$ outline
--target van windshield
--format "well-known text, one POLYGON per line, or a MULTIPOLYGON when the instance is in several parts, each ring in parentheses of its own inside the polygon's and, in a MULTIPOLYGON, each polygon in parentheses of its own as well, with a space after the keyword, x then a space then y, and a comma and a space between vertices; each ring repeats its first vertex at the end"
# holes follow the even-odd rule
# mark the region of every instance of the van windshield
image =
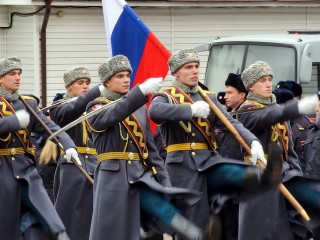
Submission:
POLYGON ((296 80, 296 52, 294 48, 288 46, 270 45, 265 45, 241 44, 243 45, 235 44, 224 44, 220 45, 214 45, 210 51, 205 78, 205 85, 207 85, 211 91, 217 92, 221 91, 225 91, 225 87, 224 83, 229 73, 236 73, 241 74, 244 69, 258 60, 266 61, 271 67, 274 73, 274 77, 273 84, 277 84, 278 81, 283 80, 296 80))

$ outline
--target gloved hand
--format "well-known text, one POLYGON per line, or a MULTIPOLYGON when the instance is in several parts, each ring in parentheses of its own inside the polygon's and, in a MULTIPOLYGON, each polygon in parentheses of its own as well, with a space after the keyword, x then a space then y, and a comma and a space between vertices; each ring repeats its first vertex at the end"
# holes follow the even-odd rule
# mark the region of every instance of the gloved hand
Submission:
POLYGON ((29 125, 30 119, 30 115, 27 111, 23 109, 24 110, 19 110, 15 112, 15 114, 19 122, 21 128, 25 128, 29 125))
POLYGON ((209 115, 210 109, 208 104, 204 101, 198 101, 192 104, 191 105, 192 116, 196 117, 205 118, 209 115))
POLYGON ((161 77, 157 78, 150 78, 148 79, 143 83, 139 85, 140 89, 144 95, 156 93, 162 86, 163 82, 163 78, 161 77))
POLYGON ((105 86, 101 84, 100 86, 99 84, 99 88, 101 94, 102 92, 105 88, 105 86))
POLYGON ((310 114, 315 112, 315 108, 319 100, 317 94, 311 96, 307 96, 298 101, 298 110, 300 114, 310 114))
POLYGON ((65 157, 68 163, 72 163, 71 158, 75 159, 77 163, 77 164, 81 166, 82 165, 80 160, 78 156, 78 153, 75 148, 68 148, 65 152, 65 157))
POLYGON ((253 140, 251 144, 251 154, 252 156, 251 161, 253 165, 256 165, 258 159, 262 161, 266 166, 267 164, 267 160, 265 159, 264 152, 263 148, 259 141, 255 140, 253 140))

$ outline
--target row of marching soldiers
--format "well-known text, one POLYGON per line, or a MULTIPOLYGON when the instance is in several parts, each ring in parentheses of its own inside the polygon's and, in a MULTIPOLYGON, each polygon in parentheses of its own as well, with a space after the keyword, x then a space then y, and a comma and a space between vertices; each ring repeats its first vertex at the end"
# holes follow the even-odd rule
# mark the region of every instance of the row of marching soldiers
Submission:
MULTIPOLYGON (((311 232, 319 226, 320 206, 320 186, 317 180, 302 174, 296 153, 294 152, 290 127, 286 121, 313 112, 319 101, 317 95, 289 101, 284 104, 277 104, 272 89, 273 71, 266 62, 259 61, 246 68, 241 76, 243 84, 249 93, 240 108, 242 112, 236 121, 219 102, 215 94, 199 87, 199 57, 195 49, 183 49, 173 54, 167 63, 174 78, 172 86, 164 87, 161 78, 150 78, 130 90, 130 77, 132 70, 129 60, 121 54, 109 59, 98 68, 101 84, 89 89, 91 78, 86 67, 76 67, 68 70, 64 75, 66 91, 59 105, 55 102, 50 110, 50 119, 43 114, 33 97, 19 95, 22 68, 20 60, 15 57, 0 59, 0 177, 1 181, 0 196, 0 240, 26 239, 117 240, 139 239, 151 232, 167 233, 177 239, 198 240, 219 239, 220 229, 214 217, 216 212, 229 198, 239 202, 239 222, 238 239, 289 239, 311 232), (56 158, 58 163, 55 171, 52 203, 44 187, 38 169, 45 169, 42 164, 47 164, 56 158), (165 159, 161 158, 154 142, 149 123, 149 116, 157 125, 165 151, 165 159), (37 140, 51 138, 44 145, 40 157, 41 165, 37 167, 31 135, 37 136, 37 140), (217 151, 223 148, 230 152, 243 154, 242 160, 221 156, 217 151), (294 200, 301 204, 302 209, 293 208, 283 189, 288 190, 294 200), (217 130, 227 139, 235 139, 240 143, 232 147, 217 136, 217 130), (144 105, 149 101, 148 94, 154 94, 149 109, 144 105), (54 133, 65 127, 64 132, 54 133)), ((317 164, 313 160, 311 167, 317 164)))

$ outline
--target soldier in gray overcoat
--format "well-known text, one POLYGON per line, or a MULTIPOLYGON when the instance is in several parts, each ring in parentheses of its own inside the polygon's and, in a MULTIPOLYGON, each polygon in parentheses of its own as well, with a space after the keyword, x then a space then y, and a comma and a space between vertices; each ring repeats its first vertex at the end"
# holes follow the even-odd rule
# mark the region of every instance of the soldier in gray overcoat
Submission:
MULTIPOLYGON (((64 224, 71 239, 82 240, 88 240, 89 236, 93 204, 93 185, 72 163, 68 163, 62 153, 56 170, 54 186, 55 207, 64 224)), ((67 102, 56 107, 50 110, 50 117, 56 124, 62 127, 82 116, 86 109, 86 105, 91 101, 100 96, 103 85, 97 86, 89 90, 89 85, 91 81, 91 77, 87 68, 80 66, 68 69, 64 74, 63 79, 67 90, 61 102, 67 101, 67 102)), ((87 171, 89 175, 93 177, 95 168, 97 166, 96 151, 93 146, 89 130, 86 123, 82 122, 71 128, 66 131, 68 135, 72 138, 76 145, 83 168, 87 171)))
MULTIPOLYGON (((27 112, 25 106, 19 97, 20 77, 22 70, 20 59, 14 57, 0 59, 0 127, 1 131, 0 136, 0 179, 1 183, 0 192, 1 203, 0 206, 0 239, 9 240, 17 240, 20 234, 24 239, 37 240, 53 239, 49 235, 53 235, 55 239, 69 239, 65 231, 65 228, 56 211, 45 190, 41 179, 35 166, 34 149, 30 139, 30 133, 33 132, 46 136, 47 134, 45 130, 35 117, 27 112)), ((39 117, 53 132, 57 131, 59 127, 51 121, 46 118, 38 108, 36 100, 31 97, 22 97, 36 113, 39 117)), ((73 157, 78 160, 78 155, 75 149, 74 143, 66 133, 62 133, 57 137, 65 149, 69 158, 73 157)))
POLYGON ((90 236, 89 240, 117 240, 121 239, 132 240, 140 240, 140 229, 142 213, 152 217, 168 228, 184 235, 188 239, 203 239, 202 230, 182 216, 177 208, 169 201, 168 197, 179 197, 185 200, 185 204, 193 204, 200 198, 194 191, 171 187, 170 179, 153 141, 148 119, 145 104, 148 100, 147 94, 156 92, 162 85, 162 78, 153 78, 135 87, 129 91, 130 85, 130 77, 132 70, 128 58, 122 55, 118 55, 109 59, 99 67, 100 80, 105 87, 101 97, 89 103, 87 107, 88 114, 111 103, 107 108, 87 120, 92 130, 92 137, 97 151, 99 164, 95 172, 94 195, 94 205, 90 236))
MULTIPOLYGON (((163 89, 160 93, 155 95, 150 106, 150 116, 152 120, 161 126, 161 131, 167 150, 166 167, 169 173, 173 186, 182 187, 203 192, 201 200, 195 205, 189 208, 185 213, 188 218, 204 229, 210 218, 210 207, 209 202, 212 195, 218 193, 238 195, 248 188, 270 187, 280 181, 281 165, 278 161, 268 163, 267 171, 261 171, 260 168, 247 163, 236 160, 222 158, 216 151, 216 142, 213 129, 217 128, 224 132, 228 132, 227 128, 214 112, 210 110, 208 105, 202 98, 198 92, 199 70, 199 65, 200 61, 197 53, 193 48, 181 50, 173 54, 168 62, 171 72, 175 77, 173 86, 163 89)), ((215 95, 209 92, 208 95, 213 102, 238 131, 248 145, 251 145, 251 150, 254 154, 253 161, 257 161, 257 158, 264 160, 264 152, 256 137, 246 129, 235 119, 230 116, 219 103, 215 95)))
MULTIPOLYGON (((302 177, 298 159, 293 147, 291 129, 288 120, 298 117, 302 114, 309 114, 313 112, 318 100, 316 95, 299 100, 295 99, 289 101, 284 104, 276 104, 276 98, 272 91, 273 72, 270 66, 266 62, 258 61, 244 70, 242 74, 242 79, 245 86, 249 91, 247 99, 242 105, 240 110, 253 110, 259 108, 263 110, 248 112, 240 115, 239 120, 247 128, 258 137, 267 152, 270 142, 276 142, 282 155, 283 163, 283 183, 291 193, 306 210, 311 217, 311 226, 314 227, 319 223, 320 199, 319 185, 302 177), (316 213, 314 216, 310 214, 316 213)), ((263 193, 254 198, 240 204, 240 222, 239 239, 249 240, 254 239, 293 239, 288 219, 288 214, 285 201, 283 197, 277 189, 274 189, 263 193), (255 229, 254 237, 250 232, 251 227, 255 229), (251 224, 247 224, 249 220, 251 224)), ((300 229, 296 234, 307 234, 300 229)), ((292 209, 289 203, 288 210, 292 209)), ((300 216, 295 212, 298 218, 300 216)))

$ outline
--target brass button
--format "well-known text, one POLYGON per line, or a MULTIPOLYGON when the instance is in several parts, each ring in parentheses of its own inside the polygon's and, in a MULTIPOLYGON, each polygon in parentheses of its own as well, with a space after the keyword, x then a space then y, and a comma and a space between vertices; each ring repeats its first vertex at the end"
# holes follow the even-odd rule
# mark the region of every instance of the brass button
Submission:
POLYGON ((129 160, 128 163, 129 164, 133 163, 129 160))
POLYGON ((191 153, 193 157, 194 156, 196 155, 196 152, 193 152, 191 153))
POLYGON ((15 142, 15 139, 13 139, 12 142, 15 142))
POLYGON ((195 137, 196 134, 194 133, 190 134, 193 136, 191 137, 195 137))
POLYGON ((20 176, 16 176, 17 179, 20 179, 20 176))
POLYGON ((88 159, 88 155, 85 155, 85 158, 88 159))
POLYGON ((16 149, 14 148, 13 147, 10 151, 11 155, 15 155, 16 153, 16 149))
POLYGON ((87 147, 85 150, 86 155, 87 154, 90 154, 90 148, 87 147))
POLYGON ((14 161, 15 159, 16 161, 15 157, 10 158, 14 161))
POLYGON ((148 153, 143 153, 144 160, 145 159, 148 157, 148 153))
POLYGON ((190 146, 192 150, 196 150, 197 148, 196 143, 192 142, 190 145, 190 146))
POLYGON ((132 182, 134 181, 129 181, 130 184, 134 183, 132 182))
POLYGON ((134 158, 134 154, 131 152, 128 153, 128 158, 129 160, 133 160, 134 158))
POLYGON ((131 141, 130 139, 130 143, 134 143, 131 141))

